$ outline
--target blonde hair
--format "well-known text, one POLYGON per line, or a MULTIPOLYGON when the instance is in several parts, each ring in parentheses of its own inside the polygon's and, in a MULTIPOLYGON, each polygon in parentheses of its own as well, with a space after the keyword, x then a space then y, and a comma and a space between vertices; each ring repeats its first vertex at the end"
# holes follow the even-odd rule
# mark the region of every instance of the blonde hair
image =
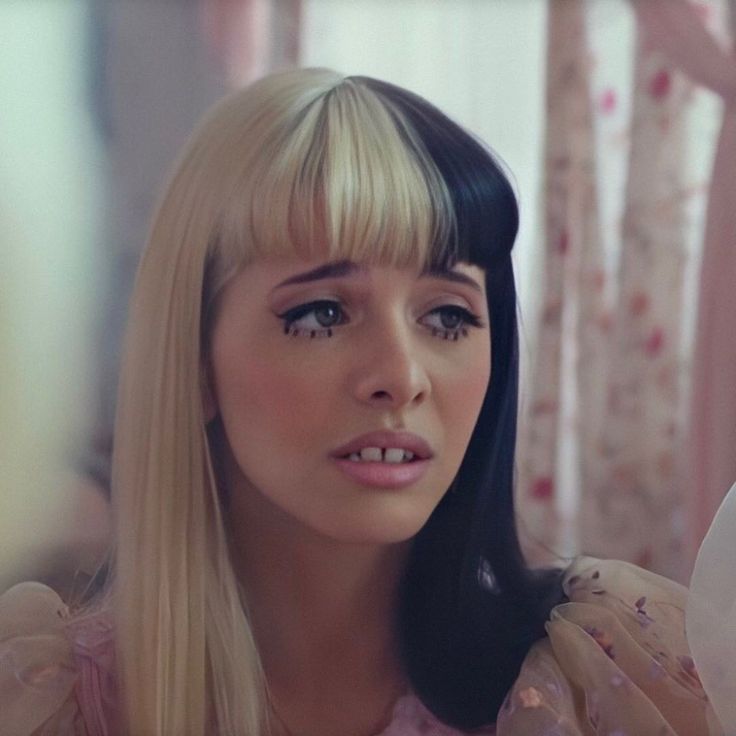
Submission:
POLYGON ((220 502, 201 403, 202 370, 210 309, 226 280, 257 257, 288 253, 394 264, 425 263, 450 242, 454 225, 450 195, 439 172, 402 113, 363 82, 325 70, 297 70, 270 76, 220 102, 206 118, 181 155, 157 211, 135 283, 118 401, 112 478, 116 536, 111 579, 111 598, 116 620, 116 646, 123 725, 128 733, 200 736, 212 729, 221 734, 258 736, 267 731, 266 685, 248 620, 247 603, 231 566, 226 520, 220 502))

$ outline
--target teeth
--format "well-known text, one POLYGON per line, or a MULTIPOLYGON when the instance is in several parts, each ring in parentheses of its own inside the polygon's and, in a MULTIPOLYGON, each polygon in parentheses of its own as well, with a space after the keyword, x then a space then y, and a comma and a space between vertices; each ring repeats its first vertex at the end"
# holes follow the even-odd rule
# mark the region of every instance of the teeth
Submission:
POLYGON ((388 463, 399 463, 403 462, 404 458, 404 452, 402 449, 394 448, 386 448, 384 455, 384 461, 388 463))
POLYGON ((414 453, 410 451, 397 448, 388 448, 384 449, 375 447, 366 447, 359 452, 354 452, 349 455, 349 460, 357 462, 363 461, 366 462, 385 462, 391 464, 397 464, 411 461, 414 457, 414 453))

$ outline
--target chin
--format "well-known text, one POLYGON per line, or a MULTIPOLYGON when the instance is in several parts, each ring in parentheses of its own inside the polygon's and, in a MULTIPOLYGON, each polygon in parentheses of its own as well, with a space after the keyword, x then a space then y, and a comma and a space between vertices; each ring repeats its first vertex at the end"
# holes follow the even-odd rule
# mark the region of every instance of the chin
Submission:
POLYGON ((429 518, 430 512, 414 513, 377 514, 372 518, 366 518, 365 514, 358 519, 345 521, 341 524, 329 530, 328 536, 338 542, 350 544, 383 545, 399 544, 411 540, 421 529, 429 518))

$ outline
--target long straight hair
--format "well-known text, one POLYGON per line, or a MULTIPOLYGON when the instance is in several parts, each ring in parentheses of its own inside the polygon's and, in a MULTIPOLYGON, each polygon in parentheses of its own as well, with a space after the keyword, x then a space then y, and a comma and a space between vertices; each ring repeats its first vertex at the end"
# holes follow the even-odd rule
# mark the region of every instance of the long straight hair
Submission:
POLYGON ((219 291, 235 273, 260 256, 288 253, 393 265, 449 265, 461 259, 485 268, 492 338, 492 376, 475 431, 455 482, 416 539, 404 582, 398 628, 412 685, 427 706, 446 722, 463 728, 492 722, 530 644, 543 633, 543 623, 558 588, 555 578, 536 578, 525 567, 516 536, 512 498, 518 367, 514 281, 510 255, 519 219, 512 189, 490 152, 422 98, 374 79, 342 76, 328 70, 299 70, 272 75, 225 99, 204 120, 181 155, 155 215, 132 297, 116 419, 112 483, 116 535, 109 590, 116 626, 116 653, 123 730, 132 734, 223 734, 259 736, 268 730, 267 688, 248 618, 248 602, 232 569, 227 524, 202 408, 203 369, 219 291))

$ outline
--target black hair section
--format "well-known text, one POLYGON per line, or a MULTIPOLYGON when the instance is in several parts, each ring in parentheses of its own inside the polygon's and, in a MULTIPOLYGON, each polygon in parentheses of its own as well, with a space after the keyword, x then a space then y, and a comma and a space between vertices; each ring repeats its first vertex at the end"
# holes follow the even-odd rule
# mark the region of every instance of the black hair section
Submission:
POLYGON ((418 138, 435 164, 451 194, 456 226, 451 242, 438 250, 444 266, 463 260, 485 268, 491 334, 492 376, 474 432, 455 481, 415 540, 403 585, 398 625, 404 660, 415 693, 438 718, 452 726, 470 730, 494 722, 531 646, 546 634, 544 626, 552 607, 564 599, 560 570, 530 570, 523 557, 517 535, 513 501, 519 366, 515 283, 510 253, 518 230, 518 207, 512 187, 491 153, 475 138, 424 99, 394 85, 363 77, 351 79, 366 86, 385 101, 400 128, 408 122, 414 133, 406 141, 415 146, 418 138))

